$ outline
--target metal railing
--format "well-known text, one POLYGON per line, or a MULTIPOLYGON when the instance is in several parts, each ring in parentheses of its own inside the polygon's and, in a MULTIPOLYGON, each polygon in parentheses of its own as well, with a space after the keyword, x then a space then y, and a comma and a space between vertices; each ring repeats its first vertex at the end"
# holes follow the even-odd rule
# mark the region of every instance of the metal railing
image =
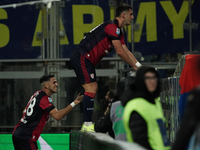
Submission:
POLYGON ((180 92, 179 77, 167 77, 169 78, 161 79, 161 89, 160 98, 163 109, 164 115, 166 119, 166 125, 168 133, 168 136, 171 142, 173 143, 175 140, 178 129, 180 122, 179 112, 178 107, 178 101, 180 96, 180 92))

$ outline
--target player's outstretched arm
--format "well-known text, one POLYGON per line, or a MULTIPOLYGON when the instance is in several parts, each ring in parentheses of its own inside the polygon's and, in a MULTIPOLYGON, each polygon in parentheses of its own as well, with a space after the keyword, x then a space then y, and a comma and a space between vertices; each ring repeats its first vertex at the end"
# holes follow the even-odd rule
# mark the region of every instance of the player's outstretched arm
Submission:
POLYGON ((122 46, 128 55, 131 60, 135 63, 134 69, 136 70, 141 66, 142 66, 137 60, 134 55, 130 52, 125 44, 123 45, 122 46))
POLYGON ((130 65, 131 65, 136 71, 138 67, 136 65, 137 61, 138 62, 131 52, 127 49, 127 50, 123 48, 122 44, 121 44, 120 40, 113 40, 112 42, 115 49, 120 58, 130 65), (130 55, 132 56, 129 56, 130 55))
POLYGON ((74 101, 75 105, 78 105, 82 100, 84 95, 80 95, 80 92, 77 97, 74 101))
POLYGON ((50 111, 50 115, 55 119, 58 121, 60 120, 70 112, 73 108, 73 106, 74 108, 76 104, 77 105, 82 101, 83 97, 83 95, 80 95, 80 92, 79 94, 75 100, 65 108, 61 110, 58 111, 57 108, 54 108, 54 109, 50 111))

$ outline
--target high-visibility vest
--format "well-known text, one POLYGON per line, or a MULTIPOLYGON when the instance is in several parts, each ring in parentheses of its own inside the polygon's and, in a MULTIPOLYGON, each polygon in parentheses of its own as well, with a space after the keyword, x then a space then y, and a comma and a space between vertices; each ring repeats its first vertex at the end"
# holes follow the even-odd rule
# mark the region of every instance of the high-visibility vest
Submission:
POLYGON ((166 150, 170 149, 170 146, 166 131, 166 129, 164 123, 165 119, 164 117, 162 108, 159 99, 155 100, 155 104, 153 104, 142 98, 136 98, 131 100, 126 104, 126 105, 124 109, 123 120, 124 125, 126 132, 127 137, 127 141, 132 142, 133 142, 131 130, 129 126, 130 117, 132 112, 135 111, 141 115, 142 117, 146 122, 147 126, 148 140, 152 149, 157 150, 166 150))

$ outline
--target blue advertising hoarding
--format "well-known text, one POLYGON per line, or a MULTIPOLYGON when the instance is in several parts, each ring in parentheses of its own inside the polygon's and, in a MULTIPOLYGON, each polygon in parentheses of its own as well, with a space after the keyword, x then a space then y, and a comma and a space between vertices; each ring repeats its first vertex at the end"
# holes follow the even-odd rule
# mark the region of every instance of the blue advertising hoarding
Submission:
MULTIPOLYGON (((134 17, 134 22, 139 24, 140 28, 134 31, 134 51, 141 52, 143 56, 148 55, 157 54, 178 53, 182 53, 189 50, 189 30, 183 29, 183 24, 189 22, 189 1, 165 0, 140 0, 138 1, 134 1, 133 5, 134 17)), ((39 58, 41 55, 42 40, 36 37, 37 32, 42 32, 42 13, 45 13, 45 10, 36 9, 36 5, 27 5, 14 8, 13 7, 2 9, 0 9, 0 59, 20 59, 39 58)), ((109 6, 109 0, 65 0, 65 7, 61 7, 59 12, 60 22, 60 30, 65 30, 65 36, 60 38, 60 58, 68 58, 71 52, 80 41, 86 33, 99 24, 103 22, 114 18, 114 9, 109 6)), ((198 24, 200 21, 199 17, 200 13, 199 9, 200 5, 200 1, 196 0, 192 2, 192 22, 198 24)), ((200 33, 199 29, 193 30, 192 31, 192 44, 193 50, 199 50, 200 41, 199 43, 200 33)), ((131 31, 129 26, 126 34, 126 28, 125 31, 125 35, 128 35, 125 39, 131 49, 131 31)), ((1 1, 0 6, 14 3, 25 2, 21 0, 12 0, 8 1, 1 1)), ((128 3, 131 4, 131 0, 129 0, 128 3)))

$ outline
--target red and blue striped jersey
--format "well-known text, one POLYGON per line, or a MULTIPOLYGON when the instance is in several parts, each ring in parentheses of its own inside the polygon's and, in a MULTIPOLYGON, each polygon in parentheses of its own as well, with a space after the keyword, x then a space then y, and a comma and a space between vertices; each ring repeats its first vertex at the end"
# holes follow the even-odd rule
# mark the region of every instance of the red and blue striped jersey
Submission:
POLYGON ((16 126, 14 129, 13 134, 14 135, 19 138, 22 139, 26 140, 37 141, 45 125, 49 118, 49 112, 56 107, 52 104, 52 99, 46 95, 47 94, 43 91, 41 90, 39 91, 38 91, 32 95, 23 113, 23 116, 20 121, 16 126))
POLYGON ((123 46, 123 44, 125 44, 124 40, 124 36, 120 28, 119 27, 118 21, 116 18, 115 20, 111 20, 103 23, 97 26, 88 33, 86 35, 81 41, 79 44, 79 52, 87 58, 92 62, 94 66, 105 56, 111 51, 113 47, 112 44, 112 40, 120 40, 123 46))

